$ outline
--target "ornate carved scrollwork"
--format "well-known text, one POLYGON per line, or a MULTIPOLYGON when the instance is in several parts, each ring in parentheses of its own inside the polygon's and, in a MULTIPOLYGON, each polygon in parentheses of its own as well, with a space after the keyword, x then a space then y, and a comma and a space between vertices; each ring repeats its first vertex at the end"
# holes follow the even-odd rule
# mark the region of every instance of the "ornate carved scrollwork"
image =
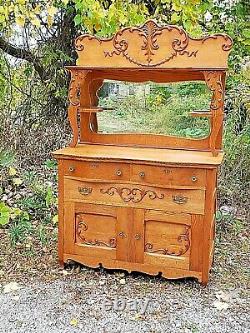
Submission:
POLYGON ((222 45, 222 50, 225 51, 229 51, 231 48, 233 43, 232 38, 225 34, 223 34, 217 33, 219 34, 215 34, 210 36, 204 37, 202 40, 202 42, 203 44, 206 40, 211 39, 216 39, 220 37, 222 37, 224 39, 224 43, 222 45))
POLYGON ((79 106, 80 104, 80 94, 81 86, 83 83, 83 81, 87 73, 86 71, 81 71, 72 69, 71 72, 71 79, 69 89, 68 97, 69 101, 72 106, 79 106))
POLYGON ((140 27, 126 28, 116 33, 113 39, 113 44, 114 50, 110 51, 104 51, 105 57, 109 56, 118 55, 122 54, 129 62, 136 64, 140 66, 155 67, 165 63, 169 61, 178 55, 183 55, 185 54, 189 57, 196 56, 198 50, 190 52, 185 50, 188 44, 189 38, 185 31, 183 29, 176 26, 169 25, 164 27, 159 27, 154 21, 150 20, 140 27), (145 63, 137 59, 130 55, 128 50, 129 46, 129 42, 123 37, 127 32, 132 33, 137 32, 140 38, 142 38, 142 45, 141 50, 145 52, 145 63), (154 58, 159 48, 158 40, 158 36, 165 32, 169 33, 173 32, 178 34, 178 38, 173 38, 172 45, 172 50, 166 50, 167 55, 159 61, 154 62, 154 58))
POLYGON ((82 218, 81 214, 77 214, 76 217, 76 231, 77 235, 81 241, 82 243, 82 244, 94 246, 101 246, 113 248, 116 248, 116 238, 110 238, 108 242, 106 242, 102 240, 95 239, 91 240, 87 240, 85 236, 85 232, 88 230, 88 226, 87 224, 82 218))
POLYGON ((212 94, 212 98, 210 106, 211 111, 212 110, 217 110, 223 106, 224 93, 223 92, 222 73, 218 71, 205 71, 203 72, 205 79, 206 83, 209 89, 211 90, 212 94))
POLYGON ((158 194, 154 191, 150 190, 144 190, 137 188, 126 188, 128 187, 121 188, 111 187, 107 189, 100 189, 100 193, 107 194, 111 196, 115 195, 117 193, 121 198, 124 202, 131 202, 136 203, 141 202, 144 197, 148 195, 148 198, 152 200, 157 199, 163 199, 164 197, 164 193, 158 194))
POLYGON ((222 53, 230 50, 232 46, 232 40, 229 36, 222 34, 217 34, 197 39, 189 37, 185 30, 174 25, 158 26, 153 20, 149 20, 143 25, 139 27, 129 27, 121 29, 112 37, 108 39, 100 38, 86 34, 78 37, 75 41, 75 47, 79 54, 86 53, 86 59, 89 59, 91 50, 87 48, 90 44, 95 45, 97 51, 105 64, 106 62, 110 65, 108 58, 118 56, 122 56, 127 62, 128 68, 131 63, 140 67, 157 67, 169 62, 178 56, 184 56, 188 58, 197 58, 209 49, 209 45, 204 45, 213 39, 218 40, 219 45, 221 45, 222 53), (133 48, 134 45, 138 45, 138 49, 133 48))
POLYGON ((184 255, 189 249, 190 247, 189 231, 189 227, 187 226, 185 226, 185 228, 184 233, 180 234, 177 239, 178 243, 180 243, 180 246, 178 250, 174 249, 172 250, 169 248, 158 248, 160 249, 154 248, 154 245, 151 243, 146 243, 144 248, 145 252, 154 253, 159 253, 163 255, 178 256, 184 255))

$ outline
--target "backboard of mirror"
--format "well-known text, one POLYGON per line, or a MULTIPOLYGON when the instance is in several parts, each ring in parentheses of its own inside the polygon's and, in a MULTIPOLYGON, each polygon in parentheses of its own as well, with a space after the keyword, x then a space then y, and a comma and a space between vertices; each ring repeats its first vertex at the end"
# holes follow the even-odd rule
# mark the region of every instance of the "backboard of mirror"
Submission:
MULTIPOLYGON (((79 36, 75 42, 76 50, 78 54, 77 66, 66 67, 71 73, 71 82, 69 92, 69 118, 73 132, 72 147, 79 143, 84 143, 129 146, 134 146, 212 151, 215 156, 221 149, 224 99, 225 79, 228 55, 233 42, 229 36, 222 34, 218 34, 198 39, 193 39, 181 28, 174 26, 159 27, 154 21, 150 20, 141 27, 123 29, 110 39, 100 39, 94 36, 86 35, 79 36), (105 119, 107 123, 112 120, 109 115, 100 112, 111 112, 99 103, 98 92, 103 85, 104 80, 108 80, 141 83, 151 82, 155 84, 172 84, 176 82, 204 82, 209 90, 211 99, 208 108, 200 110, 191 110, 191 116, 196 118, 191 121, 185 120, 190 126, 183 127, 182 130, 164 132, 161 126, 153 126, 150 114, 145 112, 144 117, 146 128, 140 129, 135 122, 136 132, 129 130, 130 126, 121 126, 129 131, 109 131, 102 127, 98 128, 98 120, 105 119), (80 123, 76 120, 80 114, 80 123), (198 124, 197 129, 193 124, 198 124)), ((164 112, 159 112, 156 117, 159 124, 164 123, 164 112)), ((177 115, 171 119, 175 123, 177 115)), ((157 98, 154 104, 157 108, 157 98)))

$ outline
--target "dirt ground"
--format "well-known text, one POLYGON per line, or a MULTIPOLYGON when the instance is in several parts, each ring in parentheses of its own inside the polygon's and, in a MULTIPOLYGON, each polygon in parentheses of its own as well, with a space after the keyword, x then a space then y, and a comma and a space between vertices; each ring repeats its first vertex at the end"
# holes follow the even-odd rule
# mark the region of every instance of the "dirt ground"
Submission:
POLYGON ((217 238, 215 258, 209 285, 205 287, 200 286, 197 281, 190 279, 171 281, 158 277, 154 277, 138 273, 127 274, 126 272, 101 269, 92 269, 75 265, 62 268, 57 265, 56 244, 53 240, 46 248, 33 249, 33 253, 26 249, 20 248, 13 249, 9 244, 7 230, 1 230, 0 237, 0 317, 1 321, 0 332, 38 332, 60 333, 83 332, 160 332, 182 332, 203 333, 240 332, 245 333, 250 332, 249 317, 249 299, 248 258, 247 254, 248 242, 248 237, 245 231, 235 236, 231 233, 217 238))

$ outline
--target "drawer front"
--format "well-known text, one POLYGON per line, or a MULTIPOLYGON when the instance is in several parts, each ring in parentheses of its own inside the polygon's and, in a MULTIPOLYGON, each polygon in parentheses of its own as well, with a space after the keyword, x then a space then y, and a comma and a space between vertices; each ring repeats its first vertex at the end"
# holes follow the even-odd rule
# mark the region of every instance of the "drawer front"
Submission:
POLYGON ((205 175, 206 171, 201 169, 193 168, 182 168, 166 167, 143 165, 132 165, 131 172, 131 180, 135 182, 144 182, 148 183, 161 185, 182 186, 186 186, 205 187, 205 182, 206 178, 205 175))
POLYGON ((187 212, 197 214, 204 214, 204 209, 205 191, 201 189, 187 189, 189 190, 166 189, 142 185, 121 183, 117 184, 111 184, 107 182, 86 182, 76 179, 65 177, 65 201, 82 201, 92 203, 121 206, 125 206, 141 208, 149 208, 161 210, 167 210, 171 212, 187 212))
POLYGON ((93 179, 119 180, 129 180, 130 174, 130 168, 129 164, 124 164, 105 162, 84 161, 68 160, 63 162, 64 175, 69 176, 79 177, 93 179))

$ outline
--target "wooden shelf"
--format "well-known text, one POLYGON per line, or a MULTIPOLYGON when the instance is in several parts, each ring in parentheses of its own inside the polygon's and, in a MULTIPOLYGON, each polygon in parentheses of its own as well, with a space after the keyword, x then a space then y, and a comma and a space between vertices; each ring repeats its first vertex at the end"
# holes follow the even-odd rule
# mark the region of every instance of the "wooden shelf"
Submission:
POLYGON ((113 110, 113 108, 105 107, 89 107, 91 108, 83 107, 78 107, 78 111, 81 113, 90 113, 103 112, 105 110, 113 110))
POLYGON ((189 114, 193 117, 212 117, 212 113, 210 111, 206 110, 198 110, 196 111, 197 110, 193 111, 189 114))

